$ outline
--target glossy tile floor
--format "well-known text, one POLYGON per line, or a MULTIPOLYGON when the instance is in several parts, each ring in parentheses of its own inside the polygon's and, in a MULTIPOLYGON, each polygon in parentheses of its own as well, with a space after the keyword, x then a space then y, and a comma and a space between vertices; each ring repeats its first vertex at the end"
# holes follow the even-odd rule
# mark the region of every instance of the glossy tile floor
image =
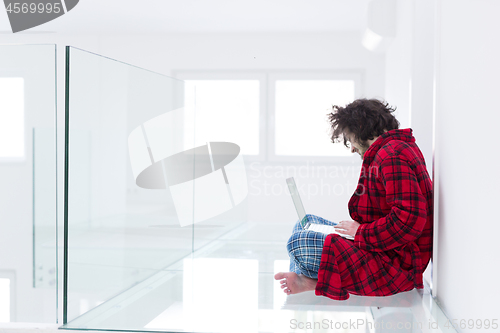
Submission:
POLYGON ((323 297, 318 297, 311 292, 287 296, 273 278, 275 272, 288 270, 288 258, 285 247, 291 227, 283 224, 268 225, 247 223, 207 245, 188 257, 160 271, 145 281, 89 311, 68 323, 64 328, 69 329, 125 330, 134 331, 207 332, 430 332, 456 332, 444 326, 446 318, 430 295, 429 289, 411 291, 388 297, 369 297, 351 296, 347 301, 336 301, 323 297))

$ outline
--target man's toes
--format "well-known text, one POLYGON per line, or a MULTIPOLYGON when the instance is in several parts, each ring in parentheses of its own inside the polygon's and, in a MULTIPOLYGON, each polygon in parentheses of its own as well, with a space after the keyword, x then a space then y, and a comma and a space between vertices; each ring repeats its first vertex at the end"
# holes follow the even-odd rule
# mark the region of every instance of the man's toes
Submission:
POLYGON ((286 284, 287 283, 287 279, 284 279, 279 282, 282 284, 286 284))
POLYGON ((284 272, 280 272, 276 274, 275 274, 274 278, 276 279, 274 280, 279 280, 285 278, 285 274, 284 272))

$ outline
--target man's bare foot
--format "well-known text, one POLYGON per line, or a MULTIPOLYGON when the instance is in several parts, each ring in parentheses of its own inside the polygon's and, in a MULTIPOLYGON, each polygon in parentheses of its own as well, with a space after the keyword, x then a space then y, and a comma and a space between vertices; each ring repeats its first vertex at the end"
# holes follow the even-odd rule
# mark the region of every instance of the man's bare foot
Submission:
POLYGON ((299 275, 293 272, 279 272, 274 276, 275 280, 280 280, 281 286, 285 293, 289 295, 291 294, 295 294, 307 291, 315 290, 318 280, 307 277, 305 275, 299 274, 299 275))

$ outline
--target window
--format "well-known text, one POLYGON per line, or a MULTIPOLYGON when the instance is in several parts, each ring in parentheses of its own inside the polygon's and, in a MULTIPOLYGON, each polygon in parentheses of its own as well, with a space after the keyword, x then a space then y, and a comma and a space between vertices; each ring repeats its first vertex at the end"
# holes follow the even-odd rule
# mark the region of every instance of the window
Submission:
POLYGON ((334 157, 341 161, 351 162, 354 157, 342 143, 332 144, 329 136, 330 128, 327 117, 333 105, 345 105, 361 94, 361 74, 356 72, 344 73, 325 72, 235 73, 177 73, 176 77, 186 81, 185 100, 186 105, 196 100, 196 134, 192 127, 194 119, 185 118, 185 128, 186 142, 192 142, 189 138, 195 136, 196 146, 202 145, 209 141, 230 141, 240 145, 243 154, 252 159, 262 160, 291 161, 311 156, 316 160, 330 160, 334 157))
MULTIPOLYGON (((196 120, 195 147, 211 141, 227 141, 236 143, 240 146, 242 154, 249 155, 259 155, 259 113, 260 93, 259 80, 186 80, 185 100, 187 104, 195 100, 194 92, 196 96, 196 120)), ((186 138, 185 142, 190 142, 193 135, 192 119, 186 119, 184 131, 186 138)))
POLYGON ((0 77, 0 159, 9 160, 22 160, 25 156, 24 131, 24 79, 15 77, 0 77))
POLYGON ((334 155, 339 156, 351 156, 350 152, 341 145, 331 143, 328 135, 330 126, 327 120, 327 113, 331 112, 331 105, 345 105, 354 99, 354 89, 355 85, 353 80, 275 80, 275 140, 274 151, 275 155, 328 156, 334 155))

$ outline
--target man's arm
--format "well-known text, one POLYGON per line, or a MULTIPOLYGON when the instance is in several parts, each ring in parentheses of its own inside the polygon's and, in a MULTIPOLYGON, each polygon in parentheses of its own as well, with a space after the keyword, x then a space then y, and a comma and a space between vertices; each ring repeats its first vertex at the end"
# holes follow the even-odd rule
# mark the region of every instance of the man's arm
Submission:
POLYGON ((426 200, 422 193, 414 171, 410 167, 406 159, 403 155, 385 157, 381 164, 380 178, 385 187, 387 204, 392 208, 389 214, 371 223, 361 224, 357 230, 354 242, 357 247, 371 251, 383 251, 392 249, 416 240, 420 235, 425 225, 427 218, 427 205, 426 200))

